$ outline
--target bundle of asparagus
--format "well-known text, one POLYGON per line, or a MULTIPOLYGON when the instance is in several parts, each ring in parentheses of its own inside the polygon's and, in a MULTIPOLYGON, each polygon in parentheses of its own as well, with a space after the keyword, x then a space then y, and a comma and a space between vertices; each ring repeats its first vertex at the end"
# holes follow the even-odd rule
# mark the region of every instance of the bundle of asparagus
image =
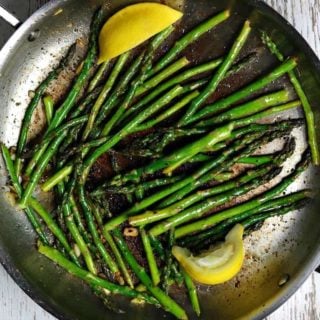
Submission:
POLYGON ((59 65, 37 89, 24 117, 17 148, 12 152, 2 143, 1 150, 18 203, 25 212, 37 235, 39 252, 91 286, 95 292, 103 293, 102 289, 162 307, 179 319, 187 319, 186 313, 168 294, 171 284, 185 285, 195 312, 200 316, 200 308, 195 285, 186 271, 179 267, 170 252, 174 243, 199 251, 222 239, 236 223, 240 223, 248 230, 270 217, 286 214, 305 205, 309 198, 308 189, 284 196, 283 192, 309 166, 311 156, 315 165, 319 165, 319 154, 316 142, 311 107, 294 72, 298 62, 296 57, 285 59, 270 38, 264 34, 262 39, 281 62, 278 67, 237 91, 209 105, 208 98, 214 94, 222 80, 247 67, 251 62, 250 56, 239 61, 239 54, 251 33, 250 21, 246 21, 230 50, 223 57, 198 65, 192 65, 186 57, 180 57, 184 49, 230 16, 229 11, 225 11, 201 23, 183 36, 158 60, 154 59, 158 50, 174 30, 173 25, 157 35, 137 55, 135 50, 124 53, 114 61, 96 65, 98 48, 97 39, 104 19, 103 10, 99 10, 93 19, 87 54, 68 94, 57 106, 46 92, 49 85, 64 69, 74 52, 73 47, 59 65), (278 177, 284 163, 295 152, 295 140, 289 136, 292 130, 305 124, 303 119, 281 121, 261 124, 260 119, 301 106, 305 112, 311 153, 307 149, 293 172, 275 184, 273 178, 278 177), (42 98, 48 126, 29 158, 24 157, 28 150, 28 131, 34 111, 42 98), (106 154, 110 159, 117 156, 140 159, 131 169, 123 167, 116 161, 111 161, 111 171, 115 173, 97 187, 92 170, 106 154), (251 95, 287 73, 300 100, 293 100, 289 88, 265 94, 252 100, 251 95), (34 197, 34 192, 47 174, 51 175, 41 186, 42 192, 52 192, 57 207, 52 213, 34 197), (259 148, 281 137, 287 137, 283 149, 272 154, 255 155, 259 148), (130 249, 128 227, 140 244, 146 263, 142 265, 136 253, 130 249), (115 195, 127 205, 119 212, 113 211, 111 201, 115 195), (251 192, 271 182, 271 187, 259 194, 251 192), (233 172, 234 164, 243 166, 239 174, 233 172))

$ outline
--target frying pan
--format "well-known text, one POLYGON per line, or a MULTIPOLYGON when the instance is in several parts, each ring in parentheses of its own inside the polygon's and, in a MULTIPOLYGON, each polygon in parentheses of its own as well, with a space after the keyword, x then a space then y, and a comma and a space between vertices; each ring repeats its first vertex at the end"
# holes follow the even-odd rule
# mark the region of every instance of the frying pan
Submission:
MULTIPOLYGON (((262 319, 281 305, 295 292, 320 262, 320 238, 319 205, 317 201, 302 211, 294 212, 283 218, 269 219, 260 230, 253 233, 246 238, 247 255, 245 264, 240 274, 233 280, 223 285, 199 288, 203 319, 262 319)), ((49 3, 40 9, 19 28, 1 51, 0 60, 0 140, 9 145, 15 145, 24 111, 29 99, 28 92, 36 87, 76 39, 88 33, 88 28, 93 13, 98 6, 106 2, 110 14, 123 7, 138 1, 128 0, 57 0, 49 3)), ((116 303, 126 314, 117 314, 107 309, 91 292, 88 286, 68 274, 37 253, 35 246, 35 235, 23 213, 10 202, 6 187, 7 177, 1 158, 0 166, 0 261, 15 280, 36 302, 60 319, 128 319, 158 319, 170 317, 163 311, 150 306, 142 307, 134 306, 118 296, 116 303)), ((197 60, 199 51, 210 57, 220 56, 231 41, 232 37, 245 18, 249 17, 255 28, 267 31, 287 55, 294 53, 299 57, 299 76, 313 107, 317 123, 319 123, 320 111, 318 104, 320 97, 320 62, 305 41, 282 17, 261 1, 240 0, 169 0, 164 2, 185 12, 185 27, 191 26, 206 17, 229 7, 235 13, 232 19, 216 30, 210 43, 205 38, 189 50, 188 54, 193 60, 197 60)), ((277 62, 269 55, 260 54, 257 64, 248 69, 221 90, 233 90, 256 76, 256 69, 267 70, 277 62)), ((291 189, 301 188, 305 183, 312 186, 317 199, 319 195, 319 188, 315 184, 319 171, 314 168, 308 171, 291 189)), ((302 150, 305 146, 304 131, 296 133, 298 140, 297 149, 302 150)), ((248 50, 263 50, 256 37, 251 39, 248 50)), ((177 300, 188 310, 192 311, 182 294, 177 300)), ((277 86, 285 86, 288 80, 284 78, 273 85, 277 86)), ((285 116, 298 117, 300 112, 291 112, 285 116)))

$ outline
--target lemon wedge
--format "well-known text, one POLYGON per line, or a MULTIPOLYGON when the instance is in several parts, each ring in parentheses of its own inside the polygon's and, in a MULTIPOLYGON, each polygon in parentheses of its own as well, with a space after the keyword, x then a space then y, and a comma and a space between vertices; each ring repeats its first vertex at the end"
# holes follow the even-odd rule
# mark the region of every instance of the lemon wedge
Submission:
POLYGON ((182 13, 167 6, 157 3, 140 3, 138 4, 131 5, 119 11, 110 18, 108 20, 104 25, 99 36, 99 42, 100 54, 98 63, 101 63, 111 59, 137 46, 153 36, 167 28, 182 17, 182 13))
POLYGON ((173 247, 172 252, 174 256, 179 262, 188 274, 196 281, 203 284, 212 285, 223 283, 233 278, 241 269, 244 259, 245 251, 243 241, 243 233, 244 229, 242 225, 237 224, 227 235, 224 242, 197 256, 193 256, 188 249, 175 246, 173 247))

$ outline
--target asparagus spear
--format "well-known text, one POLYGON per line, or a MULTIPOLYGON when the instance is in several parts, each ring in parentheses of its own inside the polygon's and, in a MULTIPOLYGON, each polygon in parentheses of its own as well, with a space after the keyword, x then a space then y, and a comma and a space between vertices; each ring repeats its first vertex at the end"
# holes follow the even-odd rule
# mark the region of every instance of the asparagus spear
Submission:
POLYGON ((188 291, 190 301, 192 305, 193 309, 198 317, 200 317, 201 313, 200 305, 197 293, 197 289, 192 279, 185 270, 181 267, 181 272, 184 278, 184 280, 186 287, 188 291))
POLYGON ((252 200, 221 212, 212 216, 197 221, 188 225, 181 227, 177 229, 175 234, 176 238, 180 238, 190 233, 199 231, 207 229, 226 219, 230 218, 249 210, 255 208, 273 198, 278 195, 282 192, 306 169, 309 164, 310 160, 310 153, 308 149, 303 155, 302 159, 297 166, 295 171, 287 177, 283 179, 283 181, 268 191, 252 200))
MULTIPOLYGON (((103 235, 104 238, 108 244, 111 250, 122 273, 125 280, 129 286, 129 287, 134 288, 133 280, 121 255, 112 237, 108 232, 104 232, 103 235)), ((92 208, 94 216, 95 216, 98 226, 101 232, 103 225, 103 223, 101 213, 100 211, 95 204, 91 201, 90 202, 90 207, 92 208)), ((118 277, 118 270, 116 274, 118 280, 121 285, 123 281, 122 277, 118 277)), ((118 269, 118 265, 115 265, 115 268, 118 269)), ((111 263, 115 263, 113 262, 110 260, 111 263)))
POLYGON ((115 240, 119 248, 122 252, 127 262, 130 266, 141 282, 145 285, 148 290, 159 302, 165 310, 173 314, 176 318, 184 320, 188 318, 184 310, 173 300, 167 295, 158 287, 154 286, 151 279, 143 267, 140 266, 132 254, 122 236, 121 232, 116 228, 113 233, 115 240))
POLYGON ((204 120, 198 123, 197 126, 203 127, 215 125, 228 121, 231 121, 251 116, 263 111, 266 109, 286 103, 289 101, 289 92, 286 90, 282 90, 277 92, 265 95, 254 100, 243 104, 232 109, 222 113, 208 120, 204 120))
POLYGON ((117 266, 110 255, 107 251, 102 242, 95 224, 93 216, 91 210, 90 206, 87 201, 85 194, 84 189, 80 184, 78 187, 78 191, 79 201, 81 205, 86 221, 94 242, 101 256, 106 264, 114 275, 116 279, 119 277, 119 270, 117 266))
POLYGON ((145 293, 142 293, 130 288, 125 286, 121 286, 110 282, 95 275, 77 266, 73 263, 66 259, 60 252, 55 249, 42 245, 40 245, 38 249, 41 254, 42 254, 63 268, 71 274, 83 280, 89 284, 94 287, 100 287, 106 289, 114 294, 120 294, 127 297, 132 298, 137 298, 142 299, 151 304, 158 304, 156 300, 152 297, 145 293))
POLYGON ((81 113, 85 112, 96 100, 98 97, 103 87, 104 86, 98 86, 98 87, 88 94, 83 98, 80 101, 76 108, 74 108, 74 109, 70 115, 69 119, 73 119, 79 117, 81 113))
POLYGON ((229 124, 211 132, 204 137, 184 147, 170 155, 161 159, 154 163, 150 165, 146 172, 151 173, 163 169, 163 173, 170 176, 174 170, 186 162, 199 153, 205 149, 203 148, 209 148, 222 141, 224 141, 229 138, 233 129, 233 124, 229 124))
MULTIPOLYGON (((194 67, 190 68, 186 70, 169 80, 158 86, 152 91, 137 101, 137 103, 130 107, 122 117, 120 118, 119 123, 120 123, 126 119, 131 115, 136 112, 142 109, 142 107, 146 105, 161 94, 171 87, 177 84, 180 84, 200 75, 207 72, 212 71, 218 67, 223 62, 223 58, 219 58, 194 67)), ((233 66, 227 73, 225 77, 228 77, 235 73, 239 72, 241 69, 245 69, 255 55, 249 55, 233 66)))
POLYGON ((167 110, 163 113, 154 119, 150 120, 147 122, 139 126, 136 130, 139 131, 143 131, 145 130, 153 127, 159 123, 173 115, 180 110, 189 104, 193 99, 199 95, 199 92, 200 91, 196 90, 191 92, 191 93, 187 95, 181 100, 167 110))
POLYGON ((266 110, 250 116, 245 118, 239 119, 235 121, 235 127, 238 128, 249 125, 250 124, 255 123, 260 120, 266 117, 273 115, 278 114, 287 110, 293 109, 298 107, 301 106, 301 102, 298 100, 296 101, 290 102, 282 105, 270 108, 266 110))
MULTIPOLYGON (((166 262, 166 255, 165 250, 162 244, 159 240, 159 239, 150 235, 149 234, 150 241, 155 251, 162 261, 166 262)), ((174 275, 176 280, 178 284, 182 284, 183 282, 183 277, 178 268, 177 269, 177 264, 173 261, 171 269, 171 274, 174 275)))
MULTIPOLYGON (((22 188, 20 184, 19 179, 15 170, 13 161, 12 161, 9 149, 2 143, 1 144, 0 142, 2 155, 6 166, 7 171, 14 189, 17 194, 18 197, 20 198, 22 194, 22 188)), ((29 221, 36 233, 38 234, 39 238, 44 244, 49 245, 49 241, 37 216, 33 209, 32 209, 28 206, 24 210, 29 221)))
POLYGON ((73 216, 80 233, 88 246, 91 251, 92 246, 91 243, 91 238, 84 225, 82 220, 82 216, 78 207, 78 205, 73 195, 71 195, 69 201, 69 205, 73 216))
MULTIPOLYGON (((308 138, 309 145, 311 150, 313 162, 316 165, 320 165, 320 156, 316 133, 316 128, 314 116, 310 103, 303 89, 301 84, 298 79, 294 70, 288 71, 288 73, 290 80, 295 89, 297 94, 301 101, 305 116, 307 124, 308 138)), ((277 57, 280 62, 284 61, 284 57, 270 37, 263 31, 262 36, 263 43, 267 45, 272 53, 277 57)))
MULTIPOLYGON (((178 86, 169 91, 168 95, 159 100, 150 106, 143 114, 139 115, 124 127, 120 132, 109 139, 103 144, 98 147, 93 153, 88 156, 83 165, 82 183, 84 183, 91 167, 93 164, 101 155, 109 150, 126 136, 134 132, 137 126, 142 122, 147 119, 153 114, 163 107, 182 92, 183 92, 184 88, 178 86)), ((48 185, 53 186, 52 181, 53 180, 57 180, 63 170, 64 173, 73 171, 73 165, 71 164, 67 167, 63 168, 56 174, 52 180, 50 179, 47 183, 48 185)), ((84 150, 83 153, 86 154, 88 150, 84 150)))
POLYGON ((53 99, 50 95, 46 95, 43 99, 44 108, 47 122, 48 126, 49 125, 52 119, 54 111, 54 103, 53 99))
POLYGON ((43 154, 35 170, 30 178, 30 180, 27 185, 23 193, 19 202, 19 205, 24 209, 27 205, 28 202, 40 179, 48 164, 52 157, 56 152, 59 146, 62 142, 65 137, 66 137, 66 133, 62 133, 57 139, 52 142, 48 148, 47 152, 43 154))
POLYGON ((56 69, 50 72, 46 79, 42 82, 36 90, 34 96, 29 104, 25 113, 20 132, 17 145, 17 149, 16 154, 17 158, 15 162, 15 167, 17 172, 17 176, 20 175, 22 160, 21 158, 27 141, 28 132, 34 111, 38 105, 40 101, 42 96, 49 85, 54 79, 56 79, 68 63, 70 59, 74 54, 75 50, 75 44, 69 50, 66 56, 62 60, 56 69))
POLYGON ((49 192, 53 187, 57 185, 61 182, 72 173, 72 167, 68 166, 61 169, 63 170, 59 171, 58 172, 58 173, 53 176, 42 185, 42 190, 45 192, 49 192))
POLYGON ((147 61, 146 70, 146 72, 150 71, 150 70, 152 67, 152 62, 155 53, 167 38, 174 32, 175 28, 173 25, 168 26, 166 29, 154 36, 154 37, 150 43, 149 46, 148 51, 147 51, 145 60, 147 61))
POLYGON ((110 96, 104 103, 101 107, 101 108, 95 122, 97 124, 95 125, 100 125, 106 118, 117 104, 121 101, 119 97, 123 95, 127 89, 128 86, 135 75, 137 73, 138 69, 143 61, 144 57, 144 53, 140 55, 139 55, 137 59, 135 59, 131 66, 128 69, 120 80, 116 87, 110 96))
POLYGON ((136 92, 136 96, 139 96, 143 94, 151 89, 155 88, 158 85, 163 81, 171 76, 176 73, 176 72, 189 65, 190 61, 185 57, 182 57, 161 72, 145 82, 138 88, 136 92))
MULTIPOLYGON (((99 96, 91 110, 86 128, 85 129, 82 138, 83 141, 86 140, 93 127, 96 118, 107 96, 111 90, 121 71, 124 67, 130 55, 130 51, 121 55, 117 61, 112 71, 108 80, 105 84, 102 90, 99 95, 99 96)), ((137 66, 136 66, 135 62, 133 67, 138 68, 139 64, 139 60, 137 64, 137 66)))
POLYGON ((183 125, 184 123, 188 123, 188 121, 206 101, 212 93, 214 93, 220 83, 223 79, 236 58, 244 45, 250 33, 251 29, 249 21, 246 21, 239 35, 233 45, 231 49, 221 65, 205 89, 198 97, 194 99, 186 113, 179 122, 179 125, 183 125))
POLYGON ((135 216, 129 218, 129 223, 134 226, 140 226, 148 224, 162 220, 168 218, 177 214, 186 209, 192 205, 209 197, 215 195, 232 190, 239 187, 243 184, 248 182, 258 177, 262 176, 268 172, 272 169, 274 169, 274 165, 269 165, 257 170, 249 170, 245 175, 236 178, 232 181, 224 183, 206 190, 200 190, 193 194, 177 202, 170 206, 163 209, 152 211, 148 211, 141 215, 135 216))
MULTIPOLYGON (((266 114, 259 113, 258 115, 248 117, 242 120, 236 120, 235 125, 240 129, 234 130, 231 134, 230 139, 225 142, 217 144, 206 151, 215 152, 222 150, 234 140, 240 138, 249 133, 264 132, 270 131, 271 132, 275 130, 275 127, 271 124, 257 124, 254 122, 265 116, 270 115, 271 111, 266 114)), ((152 146, 155 151, 153 151, 161 154, 167 145, 176 140, 180 138, 186 138, 184 137, 194 136, 206 133, 209 129, 201 128, 195 128, 187 130, 181 129, 174 129, 167 132, 161 140, 157 143, 156 147, 152 146)), ((283 130, 289 130, 302 125, 304 120, 298 119, 295 120, 287 120, 276 123, 276 127, 278 126, 283 130)), ((288 106, 285 105, 278 108, 273 112, 280 112, 284 109, 298 106, 300 103, 293 103, 288 106)), ((112 180, 117 180, 119 177, 114 177, 116 178, 112 180)))
POLYGON ((52 139, 56 138, 66 131, 70 129, 71 128, 76 127, 84 123, 88 120, 88 116, 86 115, 75 118, 74 118, 67 122, 63 124, 56 128, 56 129, 46 136, 46 138, 42 141, 46 143, 51 141, 52 139))
POLYGON ((163 56, 152 69, 149 73, 149 76, 155 74, 161 70, 171 62, 176 59, 177 56, 189 45, 194 42, 198 39, 205 33, 227 19, 230 15, 230 11, 226 10, 211 18, 197 26, 185 35, 178 40, 170 50, 166 53, 164 57, 163 56))
POLYGON ((132 279, 127 267, 119 250, 117 247, 115 242, 111 234, 108 232, 104 230, 102 230, 103 235, 111 249, 114 256, 124 278, 130 288, 134 288, 133 280, 132 279))
POLYGON ((281 216, 286 214, 295 210, 299 210, 300 209, 306 205, 308 201, 304 200, 302 200, 294 205, 288 206, 286 206, 280 209, 274 211, 270 211, 257 215, 255 215, 244 220, 241 223, 245 229, 249 229, 253 226, 265 221, 267 219, 272 217, 281 216))
MULTIPOLYGON (((81 253, 82 254, 88 270, 93 274, 97 274, 97 269, 94 261, 88 246, 84 240, 79 229, 78 228, 74 220, 73 213, 73 212, 69 203, 66 203, 61 206, 63 208, 61 208, 67 228, 69 231, 73 239, 77 245, 81 253)), ((63 185, 62 183, 58 185, 58 191, 61 196, 63 193, 63 185)))
MULTIPOLYGON (((97 38, 100 28, 102 21, 103 23, 104 14, 102 9, 97 11, 92 23, 90 36, 89 43, 89 47, 86 58, 85 58, 82 69, 75 82, 72 88, 69 92, 66 98, 55 114, 47 130, 47 134, 49 133, 57 127, 58 127, 68 114, 75 104, 78 97, 85 83, 89 79, 90 71, 96 58, 98 48, 97 38)), ((46 142, 37 153, 33 157, 28 165, 27 170, 30 174, 49 146, 46 142)))
MULTIPOLYGON (((152 61, 153 55, 163 42, 174 30, 174 26, 169 26, 168 28, 156 35, 150 43, 148 47, 147 53, 140 56, 144 58, 143 59, 142 67, 139 79, 139 83, 136 84, 140 86, 140 82, 143 82, 147 72, 149 71, 152 65, 152 61)), ((127 86, 131 81, 134 74, 131 67, 123 78, 122 78, 115 91, 102 107, 102 109, 97 119, 97 123, 98 125, 105 119, 112 109, 118 102, 118 96, 122 94, 127 90, 127 86)), ((135 91, 134 98, 137 94, 135 91)))
POLYGON ((231 190, 213 197, 209 198, 198 203, 175 215, 174 215, 163 222, 161 222, 150 229, 149 232, 152 236, 158 236, 167 231, 171 228, 176 227, 187 222, 201 217, 205 214, 211 211, 221 205, 227 203, 231 201, 237 197, 245 194, 261 185, 266 183, 279 173, 279 170, 275 170, 271 172, 268 172, 263 177, 258 177, 241 186, 235 188, 231 190))
MULTIPOLYGON (((295 100, 297 101, 294 101, 270 108, 266 110, 250 116, 240 119, 234 121, 235 127, 236 128, 240 128, 255 123, 263 118, 278 114, 287 110, 293 109, 301 106, 301 102, 299 100, 295 100)), ((200 121, 198 125, 200 130, 204 125, 204 129, 207 125, 210 121, 210 119, 206 121, 200 121)))
POLYGON ((173 177, 166 177, 144 182, 139 185, 135 185, 133 184, 129 186, 119 187, 115 187, 109 186, 109 182, 107 182, 93 191, 92 193, 91 191, 91 196, 97 197, 103 195, 104 195, 109 192, 112 193, 121 193, 125 194, 130 193, 143 194, 147 192, 152 189, 168 185, 176 182, 180 180, 182 176, 175 176, 173 177))
POLYGON ((273 159, 272 155, 263 155, 261 156, 254 156, 241 158, 238 162, 238 163, 243 164, 249 164, 257 166, 259 166, 270 163, 274 160, 273 159))
POLYGON ((152 101, 162 93, 174 86, 182 83, 189 80, 194 77, 206 72, 211 71, 217 68, 221 63, 223 59, 218 59, 211 61, 198 66, 193 67, 184 71, 180 74, 172 78, 160 85, 155 88, 150 93, 143 97, 127 110, 125 114, 120 118, 119 122, 120 122, 128 118, 129 116, 138 111, 152 101))
POLYGON ((97 71, 94 76, 91 80, 88 87, 87 92, 90 93, 97 87, 98 83, 99 83, 106 72, 110 65, 110 61, 106 61, 99 66, 97 71))
MULTIPOLYGON (((252 135, 245 138, 241 141, 237 141, 232 145, 213 161, 211 159, 211 170, 210 174, 200 176, 197 180, 192 183, 189 183, 166 199, 157 206, 160 208, 164 208, 180 200, 194 190, 206 183, 216 178, 216 175, 222 172, 222 170, 231 166, 239 160, 255 151, 260 146, 278 137, 283 134, 283 130, 276 130, 275 126, 273 132, 269 135, 260 136, 258 135, 252 135)), ((288 148, 286 148, 274 159, 274 163, 281 164, 288 156, 292 155, 295 145, 294 140, 290 140, 288 144, 288 148)), ((278 129, 282 129, 280 125, 278 129)))
POLYGON ((209 116, 225 110, 235 103, 245 98, 256 91, 264 87, 271 82, 277 79, 289 71, 293 69, 297 66, 296 58, 290 58, 272 71, 268 74, 227 97, 214 103, 214 104, 207 106, 199 111, 184 123, 184 125, 189 125, 200 120, 209 116))
POLYGON ((146 232, 143 228, 140 228, 140 233, 147 259, 152 280, 154 285, 157 286, 160 282, 160 274, 155 257, 151 246, 149 237, 146 232))
POLYGON ((92 67, 95 61, 97 55, 98 45, 97 40, 97 36, 100 30, 101 25, 104 19, 104 14, 103 9, 99 9, 96 14, 94 18, 92 23, 90 36, 89 41, 89 47, 87 55, 84 61, 82 69, 67 97, 63 103, 57 111, 47 131, 49 132, 59 126, 73 107, 75 103, 77 98, 89 76, 92 67))
POLYGON ((168 294, 169 288, 169 284, 170 276, 173 262, 172 247, 173 249, 175 239, 174 234, 174 228, 171 228, 168 234, 168 238, 167 245, 165 253, 166 264, 164 270, 162 286, 163 290, 168 294))
POLYGON ((82 179, 82 183, 85 183, 88 174, 91 167, 96 160, 103 154, 109 150, 115 145, 122 139, 126 136, 133 132, 138 125, 145 120, 158 111, 164 106, 177 96, 183 91, 183 87, 177 86, 171 90, 167 95, 153 104, 148 108, 143 113, 139 115, 131 121, 121 130, 111 138, 104 144, 98 148, 88 157, 84 160, 83 169, 82 179))
MULTIPOLYGON (((130 209, 126 211, 120 215, 108 221, 104 228, 106 230, 111 230, 125 221, 128 217, 133 215, 137 213, 169 195, 174 192, 180 189, 186 185, 192 182, 205 173, 213 166, 211 162, 205 164, 200 170, 191 177, 187 177, 174 185, 162 191, 151 196, 136 204, 130 209)), ((157 171, 165 166, 167 162, 164 160, 160 160, 141 170, 138 169, 132 172, 139 177, 142 174, 152 173, 157 171)), ((223 127, 211 133, 210 137, 212 140, 210 141, 217 141, 225 139, 230 133, 230 128, 226 127, 223 127)), ((194 148, 192 143, 191 149, 184 148, 180 150, 181 158, 184 154, 188 154, 190 149, 193 153, 195 149, 194 148)), ((208 137, 205 137, 206 145, 207 145, 208 137)), ((179 160, 179 153, 177 152, 176 154, 179 160)), ((198 144, 195 146, 198 147, 198 144)))
MULTIPOLYGON (((42 240, 44 244, 49 243, 47 237, 40 226, 38 220, 35 215, 34 211, 41 217, 49 229, 52 233, 59 241, 68 254, 76 265, 81 266, 76 256, 63 232, 59 227, 51 216, 41 204, 34 198, 30 198, 28 205, 31 206, 25 209, 30 221, 38 234, 40 239, 42 240)), ((14 169, 14 166, 10 156, 9 150, 1 143, 1 148, 8 171, 15 189, 19 197, 21 197, 23 191, 18 178, 14 169)))
POLYGON ((179 245, 190 247, 195 247, 199 249, 209 246, 215 242, 222 233, 226 234, 230 227, 254 216, 266 212, 270 213, 273 212, 277 212, 280 214, 284 214, 291 211, 295 210, 305 204, 308 194, 308 190, 303 190, 286 196, 270 200, 256 208, 246 211, 243 213, 226 220, 213 227, 198 234, 182 238, 179 242, 179 245))

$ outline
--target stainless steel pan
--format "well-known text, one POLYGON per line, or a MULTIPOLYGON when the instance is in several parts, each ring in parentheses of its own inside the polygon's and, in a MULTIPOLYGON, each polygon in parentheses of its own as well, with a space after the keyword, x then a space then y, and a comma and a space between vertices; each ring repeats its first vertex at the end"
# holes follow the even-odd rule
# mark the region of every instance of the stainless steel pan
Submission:
MULTIPOLYGON (((288 299, 299 287, 320 262, 320 234, 319 211, 320 204, 316 204, 303 211, 293 213, 281 219, 275 218, 267 221, 261 230, 255 232, 246 239, 247 257, 245 265, 240 275, 234 280, 226 284, 209 288, 202 287, 200 296, 203 310, 202 319, 262 319, 288 299)), ((103 3, 107 3, 111 14, 117 9, 136 1, 128 0, 56 0, 46 5, 37 12, 20 27, 0 52, 0 140, 12 146, 16 143, 20 125, 28 100, 28 91, 35 88, 76 39, 87 34, 92 12, 103 3)), ((149 306, 144 308, 132 306, 122 299, 117 300, 127 314, 115 314, 107 310, 86 285, 67 274, 37 253, 35 246, 35 236, 23 213, 13 206, 7 195, 6 183, 7 177, 0 159, 0 261, 15 280, 36 302, 60 319, 160 319, 168 316, 162 311, 149 306)), ((205 17, 228 7, 237 13, 232 20, 216 31, 215 41, 209 43, 204 40, 187 53, 196 60, 200 48, 212 57, 220 55, 243 19, 249 16, 256 29, 263 29, 272 35, 286 54, 296 53, 300 60, 299 72, 302 83, 313 106, 317 122, 320 123, 320 62, 300 35, 282 18, 262 1, 178 0, 163 1, 184 11, 186 27, 205 17)), ((239 77, 229 84, 229 91, 254 77, 256 70, 266 68, 275 63, 270 57, 262 55, 257 65, 247 70, 239 77)), ((319 189, 316 182, 319 178, 317 170, 311 169, 293 188, 301 187, 305 182, 312 185, 318 199, 319 189)), ((305 138, 302 130, 295 133, 299 140, 298 149, 305 147, 305 138)), ((262 50, 258 41, 252 40, 248 50, 262 50)), ((287 79, 274 85, 285 85, 287 79)), ((182 296, 180 300, 190 309, 182 296)), ((288 115, 295 117, 299 115, 295 112, 288 115)))

